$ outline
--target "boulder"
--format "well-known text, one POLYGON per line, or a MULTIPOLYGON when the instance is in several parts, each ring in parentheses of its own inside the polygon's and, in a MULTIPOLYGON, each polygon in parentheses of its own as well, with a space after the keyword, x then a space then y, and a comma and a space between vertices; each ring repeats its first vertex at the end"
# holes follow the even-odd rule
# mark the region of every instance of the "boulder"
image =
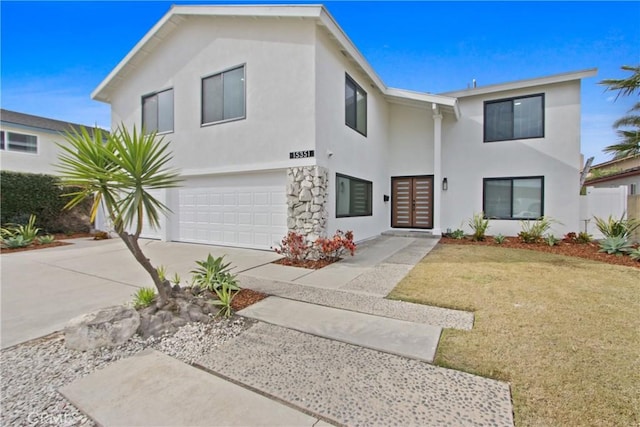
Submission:
POLYGON ((65 341, 66 348, 83 351, 104 347, 114 347, 122 344, 128 340, 136 331, 140 324, 140 316, 135 309, 123 306, 113 306, 74 318, 64 327, 65 341))

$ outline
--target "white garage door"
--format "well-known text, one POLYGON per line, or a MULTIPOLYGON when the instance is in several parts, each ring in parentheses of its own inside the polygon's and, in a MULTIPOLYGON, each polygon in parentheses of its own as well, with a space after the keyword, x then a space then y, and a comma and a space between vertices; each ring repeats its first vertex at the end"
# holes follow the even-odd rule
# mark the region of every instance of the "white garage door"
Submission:
POLYGON ((179 240, 185 242, 204 243, 262 249, 269 249, 283 238, 287 232, 286 219, 286 197, 284 185, 263 185, 247 186, 244 181, 241 185, 212 186, 191 188, 180 188, 179 193, 179 240))
MULTIPOLYGON (((152 228, 149 223, 147 217, 145 216, 141 233, 140 237, 144 238, 153 239, 161 239, 161 233, 160 228, 156 229, 152 228)), ((162 190, 149 190, 150 195, 154 197, 164 203, 164 194, 162 190)), ((165 222, 164 217, 161 213, 160 218, 160 223, 162 224, 165 222)))

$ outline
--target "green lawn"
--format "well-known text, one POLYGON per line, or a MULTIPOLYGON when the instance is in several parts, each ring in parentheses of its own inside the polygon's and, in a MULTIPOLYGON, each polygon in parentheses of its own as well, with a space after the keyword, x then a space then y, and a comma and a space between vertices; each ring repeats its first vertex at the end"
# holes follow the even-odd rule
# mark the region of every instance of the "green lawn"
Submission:
POLYGON ((472 331, 444 330, 435 361, 439 365, 505 381, 511 384, 516 426, 640 426, 640 270, 534 251, 480 246, 439 245, 423 259, 393 291, 389 297, 432 305, 474 311, 475 323, 472 331))

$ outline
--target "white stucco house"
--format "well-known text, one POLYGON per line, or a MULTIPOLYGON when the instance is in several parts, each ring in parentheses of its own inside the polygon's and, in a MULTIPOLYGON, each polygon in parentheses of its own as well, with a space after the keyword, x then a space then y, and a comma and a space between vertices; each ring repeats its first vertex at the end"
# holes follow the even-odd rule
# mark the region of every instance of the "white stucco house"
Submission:
MULTIPOLYGON (((61 151, 55 142, 63 142, 65 133, 74 129, 79 129, 83 125, 18 112, 4 109, 0 109, 0 168, 6 171, 56 175, 54 164, 58 162, 58 155, 61 151)), ((87 129, 91 132, 92 127, 87 125, 87 129)))
POLYGON ((339 230, 353 230, 358 241, 390 229, 427 230, 436 235, 459 226, 477 212, 484 211, 491 220, 490 234, 516 235, 520 228, 519 220, 547 215, 559 221, 557 233, 578 230, 579 214, 580 126, 580 80, 596 75, 593 69, 440 94, 420 93, 387 87, 324 7, 306 5, 284 6, 174 6, 140 41, 93 92, 92 98, 111 104, 112 129, 121 124, 156 130, 170 140, 175 164, 185 179, 181 188, 163 191, 157 194, 172 210, 161 229, 146 235, 167 240, 207 243, 267 249, 293 229, 311 238, 339 230))

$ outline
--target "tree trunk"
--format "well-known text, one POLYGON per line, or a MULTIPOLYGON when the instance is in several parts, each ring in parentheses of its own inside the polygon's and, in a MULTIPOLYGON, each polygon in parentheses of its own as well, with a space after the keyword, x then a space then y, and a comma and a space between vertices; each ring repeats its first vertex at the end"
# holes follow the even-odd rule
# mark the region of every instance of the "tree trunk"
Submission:
POLYGON ((149 259, 145 256, 140 247, 136 236, 123 231, 118 233, 120 237, 139 263, 150 275, 158 291, 160 299, 160 304, 162 305, 166 304, 169 296, 165 284, 160 278, 156 268, 154 268, 149 259))

